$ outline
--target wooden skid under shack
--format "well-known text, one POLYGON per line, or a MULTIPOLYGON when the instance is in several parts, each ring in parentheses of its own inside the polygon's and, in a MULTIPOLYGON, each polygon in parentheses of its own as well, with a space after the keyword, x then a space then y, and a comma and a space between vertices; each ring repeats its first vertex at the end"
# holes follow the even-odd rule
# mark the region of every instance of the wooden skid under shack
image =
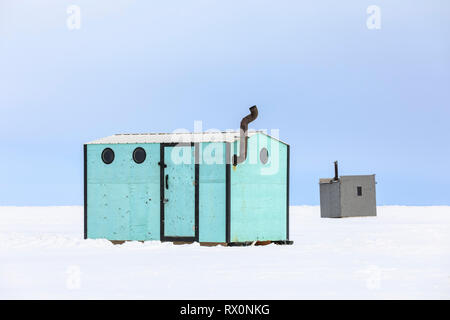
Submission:
MULTIPOLYGON (((200 246, 210 247, 217 246, 226 246, 230 247, 241 246, 263 246, 268 245, 272 243, 279 245, 292 245, 294 241, 254 241, 252 242, 233 242, 229 243, 223 242, 199 242, 200 246)), ((134 241, 136 240, 109 240, 112 244, 116 245, 120 245, 126 242, 134 241)), ((178 245, 191 244, 195 242, 191 241, 170 241, 175 245, 178 245)), ((143 241, 137 241, 143 243, 145 242, 143 241)))

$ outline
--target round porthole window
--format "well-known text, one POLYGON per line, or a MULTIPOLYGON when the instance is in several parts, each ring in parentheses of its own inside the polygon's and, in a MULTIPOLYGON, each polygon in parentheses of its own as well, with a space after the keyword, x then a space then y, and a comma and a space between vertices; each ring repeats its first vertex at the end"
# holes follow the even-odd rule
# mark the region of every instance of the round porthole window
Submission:
POLYGON ((137 163, 139 164, 144 162, 146 158, 146 153, 144 149, 140 147, 137 147, 133 152, 133 160, 137 163))
POLYGON ((115 155, 114 154, 113 150, 110 148, 105 148, 103 151, 101 156, 102 160, 105 164, 111 164, 114 160, 115 155))
POLYGON ((266 148, 262 148, 260 152, 260 160, 262 164, 266 164, 268 161, 269 156, 268 151, 266 148))

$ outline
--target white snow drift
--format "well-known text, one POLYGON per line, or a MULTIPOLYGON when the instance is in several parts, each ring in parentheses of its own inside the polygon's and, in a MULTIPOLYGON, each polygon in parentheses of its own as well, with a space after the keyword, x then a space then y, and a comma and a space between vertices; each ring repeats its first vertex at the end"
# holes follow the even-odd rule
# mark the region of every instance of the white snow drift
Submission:
POLYGON ((108 240, 82 240, 83 207, 0 207, 0 299, 35 298, 54 298, 58 299, 81 298, 220 299, 345 298, 363 299, 372 298, 427 298, 450 299, 450 207, 404 207, 398 206, 378 207, 378 217, 335 219, 320 219, 319 207, 291 207, 291 239, 295 242, 293 246, 225 247, 201 247, 197 244, 183 245, 155 242, 132 242, 114 246, 108 240))

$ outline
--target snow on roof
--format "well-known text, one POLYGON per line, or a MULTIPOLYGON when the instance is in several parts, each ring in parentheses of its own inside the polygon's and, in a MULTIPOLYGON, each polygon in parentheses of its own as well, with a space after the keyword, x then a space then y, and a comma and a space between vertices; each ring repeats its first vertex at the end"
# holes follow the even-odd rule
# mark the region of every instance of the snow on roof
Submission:
MULTIPOLYGON (((344 178, 345 179, 351 178, 364 177, 368 177, 375 176, 375 174, 370 174, 372 175, 351 175, 339 176, 339 181, 344 178)), ((335 178, 320 178, 319 180, 319 184, 326 184, 330 183, 339 182, 333 179, 335 178)))
POLYGON ((319 184, 326 184, 336 182, 334 179, 335 178, 320 178, 319 180, 319 184))
MULTIPOLYGON (((239 139, 239 131, 229 131, 221 132, 218 131, 214 132, 205 132, 183 133, 153 133, 131 134, 117 134, 92 141, 86 144, 120 144, 143 143, 178 143, 183 142, 187 143, 194 142, 232 142, 239 139)), ((250 137, 258 133, 265 133, 261 131, 248 131, 248 136, 250 137)))

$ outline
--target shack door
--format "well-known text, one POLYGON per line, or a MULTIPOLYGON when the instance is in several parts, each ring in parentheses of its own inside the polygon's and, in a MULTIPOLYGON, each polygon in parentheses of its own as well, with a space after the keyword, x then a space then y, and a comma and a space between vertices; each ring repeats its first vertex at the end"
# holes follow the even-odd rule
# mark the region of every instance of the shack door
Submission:
POLYGON ((162 228, 163 232, 161 240, 176 241, 194 241, 196 233, 195 204, 196 184, 194 145, 179 145, 163 145, 161 155, 164 160, 164 164, 161 177, 162 201, 161 207, 162 215, 162 228))

